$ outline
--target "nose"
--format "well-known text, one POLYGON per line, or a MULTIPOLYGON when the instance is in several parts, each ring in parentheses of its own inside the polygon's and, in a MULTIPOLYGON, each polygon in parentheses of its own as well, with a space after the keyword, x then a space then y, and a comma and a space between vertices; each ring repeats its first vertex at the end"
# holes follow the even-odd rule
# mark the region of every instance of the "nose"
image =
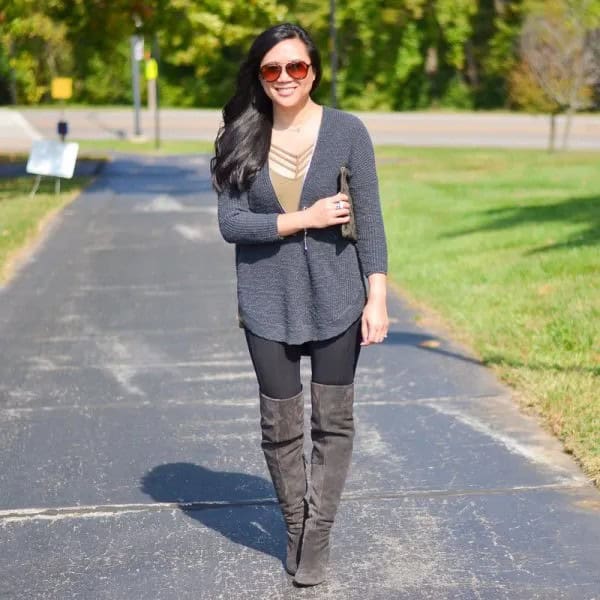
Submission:
POLYGON ((275 81, 285 83, 293 81, 293 77, 292 79, 287 72, 287 71, 284 66, 277 80, 275 81))

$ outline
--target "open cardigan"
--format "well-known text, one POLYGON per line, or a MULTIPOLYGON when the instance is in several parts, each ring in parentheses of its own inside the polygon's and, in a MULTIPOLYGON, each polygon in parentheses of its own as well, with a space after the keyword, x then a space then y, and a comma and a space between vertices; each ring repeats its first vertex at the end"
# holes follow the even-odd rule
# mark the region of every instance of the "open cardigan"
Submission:
POLYGON ((278 201, 269 176, 268 162, 258 171, 248 191, 243 193, 221 192, 218 196, 218 221, 221 234, 226 241, 235 244, 235 261, 237 276, 238 316, 242 324, 257 336, 290 344, 301 344, 308 341, 328 339, 345 331, 361 314, 367 298, 367 276, 376 272, 387 273, 387 248, 380 204, 373 146, 365 126, 357 116, 323 105, 323 112, 312 159, 305 178, 300 199, 300 210, 310 206, 319 199, 335 195, 339 190, 339 169, 344 164, 350 169, 349 183, 359 239, 354 243, 342 237, 339 226, 307 230, 283 237, 277 232, 277 215, 285 212, 278 201))

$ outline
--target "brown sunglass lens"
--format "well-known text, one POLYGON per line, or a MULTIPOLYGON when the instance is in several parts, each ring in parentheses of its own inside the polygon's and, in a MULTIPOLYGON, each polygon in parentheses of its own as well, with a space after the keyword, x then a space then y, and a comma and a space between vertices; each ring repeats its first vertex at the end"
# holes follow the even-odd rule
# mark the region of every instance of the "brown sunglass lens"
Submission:
POLYGON ((300 61, 298 62, 293 62, 286 65, 286 71, 292 78, 297 79, 303 79, 307 76, 308 70, 308 65, 304 62, 300 61))
POLYGON ((262 67, 261 66, 260 71, 262 76, 265 81, 270 82, 277 80, 281 73, 282 69, 281 65, 266 65, 262 67))

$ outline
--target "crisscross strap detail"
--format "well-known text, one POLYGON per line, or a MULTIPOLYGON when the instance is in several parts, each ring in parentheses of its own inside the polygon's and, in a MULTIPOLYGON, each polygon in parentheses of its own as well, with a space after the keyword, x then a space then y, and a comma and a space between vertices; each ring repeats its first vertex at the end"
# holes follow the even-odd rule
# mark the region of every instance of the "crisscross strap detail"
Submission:
POLYGON ((271 163, 271 168, 280 175, 293 179, 304 176, 310 161, 314 147, 314 143, 298 154, 294 154, 283 148, 272 143, 269 154, 269 159, 271 163), (292 174, 291 178, 289 174, 292 174))

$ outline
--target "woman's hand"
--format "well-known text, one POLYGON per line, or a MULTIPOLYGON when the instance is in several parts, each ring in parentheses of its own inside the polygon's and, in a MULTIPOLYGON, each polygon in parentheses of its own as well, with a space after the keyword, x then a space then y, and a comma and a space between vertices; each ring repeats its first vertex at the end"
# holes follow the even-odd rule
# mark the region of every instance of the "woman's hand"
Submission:
POLYGON ((367 346, 373 343, 381 343, 387 335, 389 324, 386 301, 386 288, 387 276, 383 273, 373 273, 368 277, 369 283, 369 293, 368 300, 363 310, 361 322, 361 327, 362 339, 361 346, 367 346))
POLYGON ((317 201, 306 210, 307 227, 319 229, 334 225, 338 225, 349 221, 349 204, 347 195, 339 193, 333 196, 324 198, 317 201), (341 208, 338 208, 338 202, 341 202, 341 208))

